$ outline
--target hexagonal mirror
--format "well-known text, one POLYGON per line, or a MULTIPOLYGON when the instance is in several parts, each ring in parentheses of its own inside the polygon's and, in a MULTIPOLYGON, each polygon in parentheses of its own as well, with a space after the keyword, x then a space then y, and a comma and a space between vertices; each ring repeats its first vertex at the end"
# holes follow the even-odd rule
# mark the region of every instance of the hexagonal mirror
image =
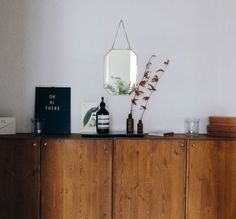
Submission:
POLYGON ((136 83, 137 71, 137 57, 135 53, 131 50, 129 49, 112 49, 105 55, 104 66, 104 86, 108 93, 112 95, 130 95, 136 83))

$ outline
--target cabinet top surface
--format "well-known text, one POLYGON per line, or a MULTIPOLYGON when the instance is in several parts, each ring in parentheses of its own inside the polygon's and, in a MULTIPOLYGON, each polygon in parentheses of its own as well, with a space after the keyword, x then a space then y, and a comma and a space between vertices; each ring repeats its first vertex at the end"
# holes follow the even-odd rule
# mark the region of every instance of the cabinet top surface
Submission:
POLYGON ((187 136, 184 134, 176 134, 172 136, 164 137, 154 136, 144 135, 144 137, 83 137, 79 134, 61 135, 35 135, 28 133, 18 133, 14 135, 0 135, 0 139, 20 139, 39 138, 37 139, 43 138, 68 139, 89 139, 87 140, 98 139, 126 139, 130 140, 132 139, 137 140, 141 140, 143 139, 148 140, 157 139, 182 140, 211 140, 209 139, 216 140, 236 140, 236 138, 226 137, 215 137, 209 136, 206 134, 201 134, 197 136, 187 136))

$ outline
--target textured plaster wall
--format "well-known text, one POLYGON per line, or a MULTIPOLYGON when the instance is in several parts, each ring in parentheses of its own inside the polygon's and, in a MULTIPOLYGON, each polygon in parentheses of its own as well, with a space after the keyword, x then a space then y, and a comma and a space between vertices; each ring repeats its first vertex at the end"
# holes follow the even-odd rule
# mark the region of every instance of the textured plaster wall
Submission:
MULTIPOLYGON (((176 132, 184 132, 184 117, 199 117, 201 121, 201 132, 206 132, 207 116, 215 114, 236 115, 235 87, 236 75, 235 67, 236 51, 236 2, 232 0, 181 0, 177 1, 169 0, 121 0, 117 1, 103 0, 98 1, 92 0, 83 1, 79 0, 0 0, 0 116, 14 116, 17 120, 17 132, 30 132, 30 118, 33 117, 35 86, 70 86, 72 90, 72 108, 71 112, 72 132, 80 132, 80 125, 81 103, 87 101, 95 101, 104 96, 110 112, 113 130, 125 130, 125 122, 130 106, 130 96, 109 96, 103 88, 103 59, 106 52, 110 49, 118 23, 121 18, 124 20, 132 48, 138 56, 139 64, 138 63, 139 78, 142 74, 145 64, 151 54, 155 54, 162 59, 168 58, 172 61, 167 72, 159 83, 158 92, 154 94, 144 118, 145 131, 153 130, 159 128, 171 128, 176 132)), ((136 121, 139 116, 136 112, 136 121)))

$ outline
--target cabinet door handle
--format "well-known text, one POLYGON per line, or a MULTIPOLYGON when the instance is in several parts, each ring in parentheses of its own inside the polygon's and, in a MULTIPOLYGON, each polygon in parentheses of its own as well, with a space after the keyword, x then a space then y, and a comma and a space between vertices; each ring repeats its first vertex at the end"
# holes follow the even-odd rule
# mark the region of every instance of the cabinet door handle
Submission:
POLYGON ((32 146, 35 147, 38 145, 35 143, 33 143, 32 146))
POLYGON ((46 147, 48 143, 46 142, 44 142, 43 145, 44 146, 46 147))
POLYGON ((185 147, 185 144, 183 143, 179 146, 184 147, 185 147))
POLYGON ((194 148, 196 147, 194 144, 190 145, 194 148))

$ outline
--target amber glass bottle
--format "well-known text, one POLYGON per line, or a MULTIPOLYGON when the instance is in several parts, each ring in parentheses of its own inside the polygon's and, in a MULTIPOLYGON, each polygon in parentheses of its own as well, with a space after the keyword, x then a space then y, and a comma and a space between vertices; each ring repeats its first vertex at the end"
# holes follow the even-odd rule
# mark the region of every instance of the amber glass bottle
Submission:
POLYGON ((130 134, 134 132, 134 118, 133 120, 131 112, 128 116, 126 123, 126 131, 129 135, 130 134))
POLYGON ((143 125, 142 120, 139 120, 138 124, 137 125, 137 133, 142 134, 143 134, 143 125))

